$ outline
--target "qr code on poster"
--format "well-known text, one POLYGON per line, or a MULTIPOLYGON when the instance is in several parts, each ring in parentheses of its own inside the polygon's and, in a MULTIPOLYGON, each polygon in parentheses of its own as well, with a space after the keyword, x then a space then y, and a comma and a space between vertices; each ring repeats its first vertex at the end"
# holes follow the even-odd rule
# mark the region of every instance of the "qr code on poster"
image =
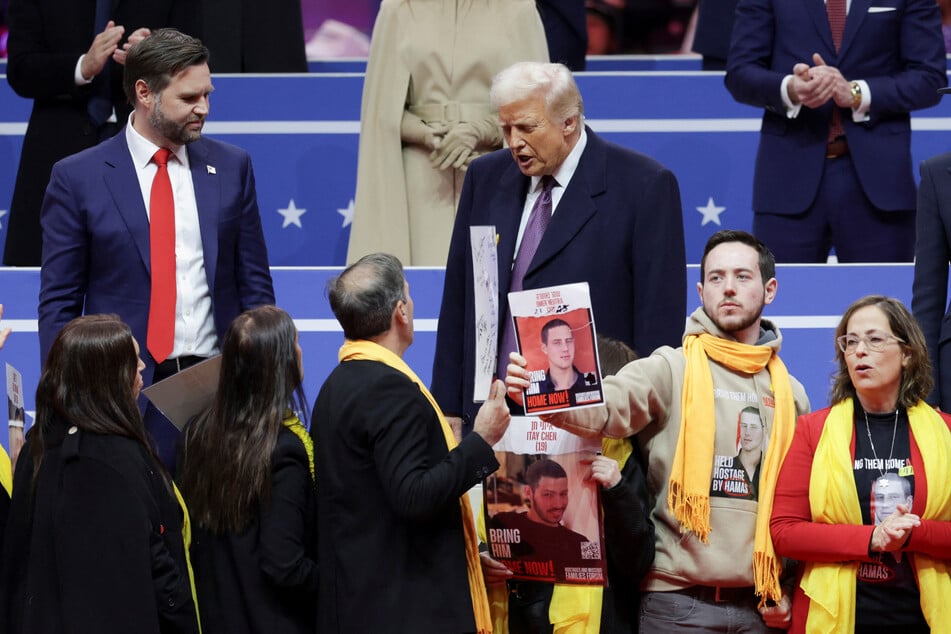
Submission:
POLYGON ((581 542, 581 555, 582 559, 591 560, 601 560, 600 542, 589 542, 581 542))

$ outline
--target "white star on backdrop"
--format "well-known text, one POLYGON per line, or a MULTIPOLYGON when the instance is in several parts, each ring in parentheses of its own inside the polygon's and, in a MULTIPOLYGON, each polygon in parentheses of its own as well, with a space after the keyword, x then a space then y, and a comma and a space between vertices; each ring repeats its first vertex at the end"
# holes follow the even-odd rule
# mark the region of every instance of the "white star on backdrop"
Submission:
MULTIPOLYGON (((0 219, 2 219, 8 212, 8 210, 6 210, 0 209, 0 219)), ((2 229, 3 225, 2 221, 0 221, 0 229, 2 229)))
POLYGON ((303 208, 297 208, 293 199, 290 199, 288 206, 282 209, 276 211, 284 217, 282 228, 287 228, 291 223, 302 229, 301 217, 307 210, 303 208))
POLYGON ((726 207, 722 206, 716 206, 712 197, 709 197, 706 206, 702 207, 696 207, 696 210, 703 215, 701 226, 704 226, 710 222, 713 222, 720 227, 721 224, 719 215, 725 211, 726 207))
POLYGON ((344 208, 337 209, 337 213, 343 217, 343 222, 341 228, 347 227, 352 224, 354 213, 355 207, 354 203, 354 199, 350 199, 348 206, 344 208))

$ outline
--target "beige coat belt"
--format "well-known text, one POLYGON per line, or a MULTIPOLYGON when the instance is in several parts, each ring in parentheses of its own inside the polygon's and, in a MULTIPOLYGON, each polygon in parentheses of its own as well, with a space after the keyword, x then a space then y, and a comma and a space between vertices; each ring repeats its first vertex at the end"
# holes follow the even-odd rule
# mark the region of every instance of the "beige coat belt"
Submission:
POLYGON ((488 103, 463 103, 451 101, 451 102, 411 105, 406 108, 425 122, 450 122, 483 120, 493 115, 495 111, 488 103))

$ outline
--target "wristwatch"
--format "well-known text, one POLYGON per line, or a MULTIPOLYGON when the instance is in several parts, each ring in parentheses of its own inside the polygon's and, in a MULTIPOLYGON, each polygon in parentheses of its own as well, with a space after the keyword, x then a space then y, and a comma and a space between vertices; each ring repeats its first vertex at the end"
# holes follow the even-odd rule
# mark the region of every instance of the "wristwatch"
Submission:
POLYGON ((850 91, 852 98, 851 108, 854 110, 858 108, 862 103, 862 94, 861 85, 855 81, 851 81, 850 84, 850 91))

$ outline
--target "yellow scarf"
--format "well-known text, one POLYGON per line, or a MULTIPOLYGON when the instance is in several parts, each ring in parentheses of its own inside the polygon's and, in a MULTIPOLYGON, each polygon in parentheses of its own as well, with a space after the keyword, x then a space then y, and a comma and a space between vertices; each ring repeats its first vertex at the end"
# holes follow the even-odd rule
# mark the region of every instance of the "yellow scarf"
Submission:
POLYGON ((290 412, 282 424, 286 427, 300 439, 305 449, 306 454, 308 458, 308 464, 312 482, 315 482, 315 469, 313 440, 297 415, 290 412))
POLYGON ((780 583, 781 561, 775 554, 769 528, 777 476, 792 439, 796 418, 795 404, 788 372, 774 349, 767 346, 749 345, 703 333, 685 336, 683 347, 686 363, 682 400, 682 420, 669 482, 667 504, 684 531, 695 533, 703 543, 707 543, 710 530, 710 510, 709 497, 716 429, 713 381, 708 359, 735 371, 753 375, 765 368, 769 371, 775 400, 772 432, 761 472, 753 553, 754 585, 762 607, 767 599, 778 602, 782 595, 780 583))
POLYGON ((0 485, 6 492, 9 497, 12 497, 12 487, 13 483, 11 459, 1 444, 0 447, 0 485))
MULTIPOLYGON (((861 525, 863 520, 854 479, 851 445, 854 427, 854 405, 852 399, 846 399, 831 407, 815 451, 810 479, 809 499, 813 522, 828 524, 844 524, 861 525)), ((807 562, 800 586, 811 600, 805 630, 810 633, 842 633, 855 631, 856 578, 859 562, 835 563, 807 562)), ((927 478, 927 502, 922 518, 928 520, 951 521, 951 433, 943 419, 927 404, 920 402, 907 411, 911 430, 921 454, 924 472, 915 475, 927 478)), ((918 579, 921 607, 925 618, 934 631, 951 622, 951 605, 948 600, 951 595, 951 568, 943 561, 934 559, 922 553, 909 553, 918 579)))
POLYGON ((186 564, 195 611, 199 634, 202 630, 193 569, 190 558, 191 532, 190 515, 184 499, 176 484, 172 482, 173 490, 176 498, 183 513, 182 535, 186 560, 186 564))
MULTIPOLYGON (((478 550, 478 545, 471 507, 467 494, 463 493, 459 500, 465 539, 468 579, 477 631, 481 634, 492 634, 492 624, 478 550)), ((347 340, 339 350, 338 357, 341 362, 349 360, 370 360, 382 363, 405 374, 420 390, 430 403, 437 415, 449 450, 454 449, 457 445, 455 437, 433 396, 418 377, 400 357, 388 349, 373 342, 365 340, 347 340)))
MULTIPOLYGON (((603 599, 603 588, 599 586, 584 586, 564 584, 555 584, 549 609, 549 620, 553 627, 553 634, 599 634, 603 599)), ((495 634, 508 634, 508 589, 504 584, 488 588, 495 634)), ((602 439, 602 454, 616 460, 622 470, 633 449, 631 442, 627 439, 602 439)), ((480 538, 485 538, 484 514, 480 513, 479 522, 480 538)), ((616 601, 623 600, 617 596, 616 601)))

